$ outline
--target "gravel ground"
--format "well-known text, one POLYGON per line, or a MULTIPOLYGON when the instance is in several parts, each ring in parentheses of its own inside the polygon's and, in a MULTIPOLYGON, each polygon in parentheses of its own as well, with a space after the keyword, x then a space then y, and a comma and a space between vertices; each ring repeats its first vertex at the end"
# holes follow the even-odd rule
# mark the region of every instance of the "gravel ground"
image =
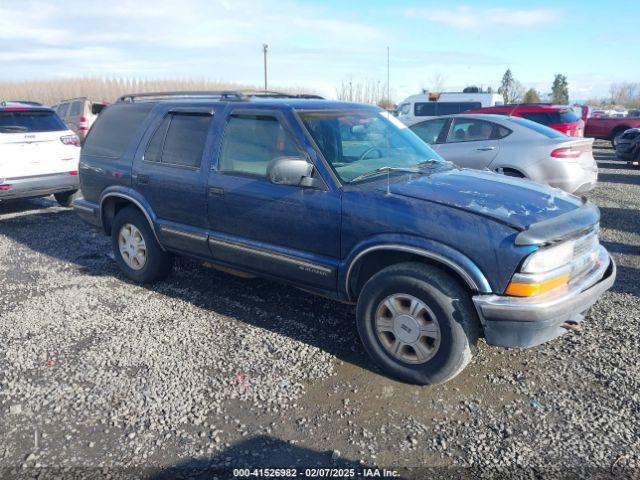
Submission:
POLYGON ((152 287, 135 286, 124 279, 109 254, 109 240, 88 228, 72 212, 44 199, 0 204, 0 429, 0 477, 68 478, 142 477, 175 478, 187 470, 226 467, 378 466, 397 469, 404 477, 640 478, 640 300, 640 170, 616 160, 612 150, 599 146, 600 184, 589 196, 602 210, 602 239, 619 266, 617 283, 590 312, 584 330, 530 350, 489 348, 481 341, 471 366, 449 384, 428 388, 404 385, 380 375, 365 356, 354 332, 354 309, 263 280, 235 278, 183 259, 169 279, 152 287))

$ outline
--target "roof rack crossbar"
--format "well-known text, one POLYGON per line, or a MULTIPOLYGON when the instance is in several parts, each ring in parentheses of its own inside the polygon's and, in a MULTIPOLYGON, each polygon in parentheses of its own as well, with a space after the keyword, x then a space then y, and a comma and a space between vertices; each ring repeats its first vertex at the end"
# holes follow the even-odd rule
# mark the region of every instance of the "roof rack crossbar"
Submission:
POLYGON ((211 98, 229 100, 237 100, 245 98, 245 95, 241 92, 229 90, 222 90, 220 91, 178 91, 156 92, 150 92, 129 94, 123 95, 118 98, 117 102, 128 102, 133 103, 137 99, 190 98, 211 98))
POLYGON ((323 99, 323 97, 313 94, 290 94, 276 91, 256 90, 237 91, 231 90, 223 90, 219 91, 176 91, 136 93, 123 95, 118 98, 117 102, 123 102, 134 103, 136 99, 147 100, 167 100, 177 98, 206 99, 210 99, 232 101, 244 100, 252 98, 274 98, 323 99))

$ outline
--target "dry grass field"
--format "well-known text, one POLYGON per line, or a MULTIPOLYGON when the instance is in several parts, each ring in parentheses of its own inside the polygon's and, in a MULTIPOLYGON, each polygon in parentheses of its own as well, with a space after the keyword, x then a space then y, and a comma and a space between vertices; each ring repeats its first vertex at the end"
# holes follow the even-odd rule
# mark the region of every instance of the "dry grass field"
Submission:
MULTIPOLYGON (((27 100, 39 102, 48 105, 53 105, 63 100, 78 97, 88 97, 93 100, 106 101, 113 101, 121 95, 134 92, 179 91, 210 90, 256 90, 260 87, 229 82, 187 79, 183 80, 147 80, 120 78, 104 78, 84 77, 52 80, 11 82, 0 82, 0 100, 27 100)), ((271 89, 291 93, 318 93, 304 88, 280 88, 275 86, 271 89)))

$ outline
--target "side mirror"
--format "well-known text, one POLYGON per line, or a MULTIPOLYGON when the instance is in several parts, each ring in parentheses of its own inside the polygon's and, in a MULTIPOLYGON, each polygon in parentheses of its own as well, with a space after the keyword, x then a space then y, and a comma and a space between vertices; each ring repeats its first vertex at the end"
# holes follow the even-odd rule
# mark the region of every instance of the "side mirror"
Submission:
POLYGON ((296 157, 282 157, 272 160, 267 167, 267 176, 270 182, 276 184, 296 186, 312 187, 316 187, 315 180, 312 176, 313 172, 313 165, 302 158, 296 157))

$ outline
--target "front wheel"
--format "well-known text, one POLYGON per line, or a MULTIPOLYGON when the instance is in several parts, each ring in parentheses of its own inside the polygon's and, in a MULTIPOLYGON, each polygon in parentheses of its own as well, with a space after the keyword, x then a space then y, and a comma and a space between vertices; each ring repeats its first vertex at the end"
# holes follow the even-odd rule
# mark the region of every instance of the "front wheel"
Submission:
POLYGON ((363 288, 357 306, 357 324, 360 337, 367 352, 386 373, 402 381, 422 385, 444 383, 459 374, 471 360, 471 350, 478 338, 479 323, 468 292, 449 274, 433 266, 417 263, 402 263, 385 268, 370 279, 363 288))
POLYGON ((615 132, 611 140, 612 147, 615 149, 616 149, 620 139, 624 133, 624 130, 620 130, 622 131, 615 132))
POLYGON ((173 255, 162 250, 145 216, 137 209, 133 207, 128 207, 121 210, 116 214, 112 227, 112 247, 116 261, 121 270, 132 280, 139 283, 151 283, 165 278, 172 271, 174 260, 173 255))
POLYGON ((54 197, 59 205, 65 207, 70 207, 73 201, 80 196, 78 190, 74 190, 72 191, 62 192, 54 194, 54 197))

